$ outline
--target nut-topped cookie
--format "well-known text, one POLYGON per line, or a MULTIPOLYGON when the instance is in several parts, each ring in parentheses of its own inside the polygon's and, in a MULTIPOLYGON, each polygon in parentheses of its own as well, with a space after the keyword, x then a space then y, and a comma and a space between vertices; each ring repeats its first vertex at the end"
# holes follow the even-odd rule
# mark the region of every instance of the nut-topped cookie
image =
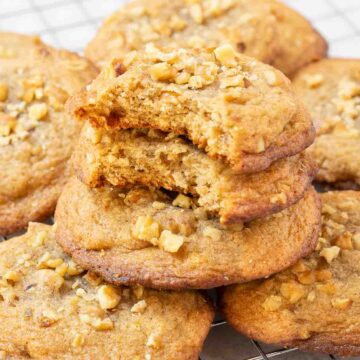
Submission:
POLYGON ((309 189, 302 200, 291 207, 277 214, 245 224, 239 224, 229 227, 222 226, 217 218, 211 218, 203 208, 195 206, 188 208, 191 199, 179 193, 174 200, 162 192, 136 187, 129 190, 119 190, 106 187, 92 190, 75 178, 66 185, 59 200, 55 216, 57 225, 56 240, 82 267, 95 271, 108 281, 115 284, 137 284, 157 288, 181 289, 188 288, 209 288, 237 282, 242 282, 269 275, 287 267, 312 250, 318 235, 320 216, 318 197, 313 189, 309 189))
POLYGON ((74 143, 80 132, 80 124, 72 119, 64 112, 64 104, 68 97, 87 83, 97 74, 94 67, 87 61, 74 54, 64 51, 56 50, 43 44, 38 38, 7 33, 0 33, 0 165, 2 172, 0 183, 0 236, 24 228, 29 221, 40 219, 48 216, 53 212, 58 197, 67 177, 66 163, 71 154, 74 143))
POLYGON ((337 186, 344 184, 348 187, 360 186, 360 160, 358 155, 360 151, 360 60, 354 59, 326 59, 305 68, 298 73, 294 80, 295 90, 304 101, 311 113, 317 132, 317 137, 315 142, 309 150, 317 161, 320 168, 317 178, 320 181, 331 183, 337 186))
POLYGON ((2 301, 0 303, 0 317, 4 325, 0 335, 0 353, 3 358, 16 359, 38 358, 45 359, 122 359, 126 360, 143 359, 159 360, 172 359, 197 359, 213 318, 212 306, 200 294, 191 291, 179 292, 154 291, 138 287, 114 287, 104 281, 93 273, 84 271, 69 258, 55 242, 52 227, 42 224, 30 223, 28 233, 0 244, 0 292, 2 301))
POLYGON ((140 49, 148 43, 163 45, 173 44, 179 47, 197 48, 202 47, 216 47, 225 43, 229 43, 242 53, 256 58, 261 61, 274 64, 287 75, 310 62, 324 56, 326 52, 326 43, 322 38, 301 15, 277 1, 269 0, 177 0, 171 1, 157 0, 149 2, 142 0, 136 0, 124 5, 119 10, 106 19, 96 36, 90 43, 85 52, 88 57, 100 66, 116 57, 123 58, 128 52, 140 49))
POLYGON ((248 336, 265 342, 300 348, 306 350, 328 353, 344 356, 360 356, 360 299, 359 295, 360 275, 360 193, 353 191, 331 192, 322 194, 322 230, 315 252, 287 270, 273 276, 268 279, 230 287, 226 289, 222 299, 222 309, 229 323, 248 336))
POLYGON ((183 138, 174 134, 168 134, 153 130, 100 130, 86 123, 77 147, 73 155, 72 162, 79 178, 90 187, 98 187, 107 183, 117 187, 127 187, 139 184, 146 186, 155 187, 192 195, 197 203, 213 215, 219 217, 222 224, 231 224, 241 221, 248 221, 280 211, 300 200, 315 175, 317 168, 315 162, 307 155, 303 154, 280 160, 274 163, 265 171, 253 174, 237 174, 220 161, 212 159, 183 138))
POLYGON ((223 45, 214 49, 197 49, 159 48, 149 44, 144 51, 130 53, 121 61, 113 60, 87 88, 71 98, 68 105, 72 115, 81 120, 88 120, 95 126, 105 128, 152 128, 187 136, 194 144, 203 149, 213 158, 220 158, 238 172, 252 172, 265 169, 275 160, 296 154, 311 144, 314 137, 314 130, 308 114, 293 93, 290 82, 280 71, 237 52, 229 45, 223 45))

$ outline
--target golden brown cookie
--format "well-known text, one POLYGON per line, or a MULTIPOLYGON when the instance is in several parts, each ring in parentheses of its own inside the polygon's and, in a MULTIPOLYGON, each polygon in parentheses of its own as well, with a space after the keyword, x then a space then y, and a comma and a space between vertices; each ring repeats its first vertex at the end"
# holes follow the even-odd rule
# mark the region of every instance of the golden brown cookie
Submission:
POLYGON ((309 66, 300 71, 294 79, 295 90, 304 101, 311 113, 317 132, 317 137, 315 142, 309 150, 319 164, 320 168, 317 179, 329 183, 336 183, 360 185, 360 159, 358 155, 360 151, 360 60, 354 59, 325 59, 309 66))
POLYGON ((303 154, 280 160, 274 163, 265 171, 253 174, 236 174, 220 161, 209 158, 206 154, 179 136, 152 130, 123 130, 103 131, 86 124, 84 128, 78 145, 73 155, 73 161, 78 177, 88 186, 97 187, 107 183, 119 187, 127 187, 139 184, 152 187, 161 188, 194 196, 199 205, 203 207, 213 215, 219 217, 222 224, 232 224, 242 221, 248 221, 280 211, 300 200, 315 175, 317 168, 314 161, 307 155, 303 154))
POLYGON ((170 198, 161 192, 138 188, 126 192, 108 188, 90 189, 76 179, 72 179, 67 185, 60 198, 55 214, 57 226, 56 238, 65 251, 71 254, 80 265, 97 273, 113 284, 140 284, 148 287, 177 289, 190 288, 208 288, 263 277, 287 267, 314 248, 319 229, 320 215, 318 199, 316 193, 311 189, 306 192, 304 199, 295 205, 279 213, 264 219, 256 220, 243 226, 222 227, 217 219, 208 218, 203 208, 186 209, 188 198, 183 195, 178 195, 174 206, 170 198))
POLYGON ((85 52, 87 56, 101 67, 111 60, 116 57, 122 58, 130 51, 139 49, 149 43, 164 45, 174 44, 179 47, 216 47, 228 42, 240 52, 258 59, 263 62, 272 63, 288 75, 310 62, 326 55, 326 42, 312 27, 310 23, 299 14, 278 1, 270 0, 201 0, 197 1, 177 0, 172 1, 160 0, 147 1, 143 0, 136 0, 126 5, 106 19, 96 36, 90 43, 85 52))
POLYGON ((80 133, 80 125, 64 112, 64 104, 69 95, 77 91, 96 75, 96 71, 90 63, 76 55, 62 50, 56 50, 42 43, 39 38, 7 33, 0 33, 0 167, 2 171, 0 183, 0 235, 4 235, 25 227, 29 221, 42 219, 50 215, 54 210, 57 199, 67 177, 66 163, 71 154, 74 143, 80 133))
POLYGON ((226 288, 221 306, 226 318, 230 324, 249 337, 269 343, 275 343, 311 351, 329 353, 342 356, 360 355, 360 294, 360 193, 353 191, 342 192, 330 192, 322 194, 322 232, 315 252, 292 267, 267 279, 226 288))
POLYGON ((272 14, 276 19, 276 28, 277 32, 276 39, 277 51, 276 55, 270 64, 279 69, 288 76, 292 76, 301 68, 314 61, 324 58, 327 54, 328 46, 326 41, 319 32, 315 30, 309 22, 301 15, 292 9, 286 6, 279 1, 269 0, 264 0, 271 4, 272 14))
POLYGON ((69 258, 55 242, 52 227, 42 224, 31 223, 26 234, 0 244, 0 292, 1 296, 0 309, 0 316, 3 326, 0 333, 0 354, 7 359, 118 359, 130 360, 139 359, 163 360, 174 359, 197 359, 213 318, 212 306, 200 294, 191 291, 181 292, 153 291, 141 287, 127 288, 117 288, 108 284, 93 273, 82 270, 69 258))
POLYGON ((104 128, 152 128, 184 135, 214 158, 221 158, 237 172, 252 172, 265 169, 275 160, 293 155, 303 150, 313 142, 314 130, 308 114, 293 93, 290 81, 276 69, 236 52, 230 45, 225 45, 212 50, 191 50, 168 48, 159 49, 149 44, 144 52, 129 53, 122 63, 115 60, 105 68, 92 84, 71 99, 69 103, 70 112, 80 120, 88 120, 95 126, 104 128))

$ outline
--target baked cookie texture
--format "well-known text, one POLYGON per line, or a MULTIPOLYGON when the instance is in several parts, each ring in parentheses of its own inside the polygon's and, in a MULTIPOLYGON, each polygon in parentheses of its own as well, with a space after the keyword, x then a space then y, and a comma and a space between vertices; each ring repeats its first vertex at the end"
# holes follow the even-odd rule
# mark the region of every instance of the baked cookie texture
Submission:
POLYGON ((173 200, 162 192, 139 188, 134 188, 129 191, 108 188, 90 189, 74 177, 66 186, 59 200, 55 216, 57 225, 56 238, 58 242, 81 266, 97 273, 110 282, 116 284, 137 284, 157 288, 179 289, 188 288, 210 288, 236 282, 242 282, 266 276, 285 268, 296 262, 301 257, 313 250, 318 235, 320 216, 318 197, 314 190, 309 189, 302 200, 288 209, 267 218, 253 221, 245 225, 240 223, 232 227, 222 227, 217 219, 209 218, 203 208, 194 206, 188 210, 189 198, 181 194, 173 200))
POLYGON ((213 308, 199 293, 191 291, 179 292, 157 291, 136 287, 113 287, 94 274, 83 270, 70 259, 55 242, 52 227, 47 225, 30 223, 28 233, 0 244, 0 269, 1 277, 0 292, 2 299, 0 303, 0 317, 5 325, 0 334, 0 354, 7 359, 21 359, 36 358, 41 359, 122 359, 126 360, 143 359, 197 359, 213 318, 213 308))
POLYGON ((253 174, 237 174, 220 161, 209 158, 206 154, 178 135, 168 134, 153 130, 123 130, 103 131, 86 124, 82 132, 81 138, 72 158, 72 162, 79 178, 89 187, 99 187, 107 183, 122 188, 140 185, 166 189, 192 195, 200 206, 213 215, 220 218, 220 223, 228 225, 261 217, 283 210, 301 199, 315 175, 317 168, 315 163, 309 155, 301 154, 275 162, 265 171, 253 174))
POLYGON ((297 347, 301 349, 343 356, 360 356, 360 327, 359 323, 360 301, 359 295, 360 277, 360 192, 351 191, 322 193, 322 229, 316 251, 289 269, 264 280, 228 287, 223 295, 221 307, 229 323, 247 336, 269 343, 278 343, 284 346, 297 347))
POLYGON ((70 99, 68 106, 71 113, 77 119, 88 120, 95 126, 103 128, 154 128, 187 136, 193 143, 207 152, 210 157, 221 159, 238 172, 253 172, 265 169, 275 160, 293 155, 303 150, 311 144, 315 136, 313 126, 308 114, 293 93, 290 81, 280 71, 237 52, 229 45, 224 45, 212 50, 163 48, 159 49, 150 44, 144 51, 129 53, 121 62, 113 60, 88 87, 70 99))
POLYGON ((325 59, 307 67, 300 71, 294 79, 295 90, 304 101, 311 113, 317 132, 316 142, 308 149, 318 163, 320 168, 317 180, 348 187, 360 186, 360 160, 358 155, 360 151, 360 59, 325 59))
POLYGON ((225 43, 229 43, 240 52, 276 66, 283 72, 288 75, 310 62, 325 56, 327 49, 326 41, 312 27, 309 22, 296 12, 280 2, 272 0, 257 0, 253 1, 239 0, 228 0, 224 1, 204 0, 195 1, 179 0, 172 1, 160 0, 151 1, 137 0, 125 5, 118 11, 106 19, 96 36, 90 43, 85 51, 85 55, 101 67, 114 58, 119 57, 123 59, 128 52, 140 49, 149 43, 164 45, 174 44, 179 47, 197 48, 202 47, 216 47, 225 43))
POLYGON ((0 167, 2 171, 0 182, 0 235, 5 235, 25 227, 29 221, 42 219, 50 215, 54 210, 57 199, 68 176, 66 163, 71 154, 74 143, 80 132, 80 124, 72 119, 64 112, 64 104, 68 97, 96 76, 95 68, 86 60, 74 54, 61 50, 56 50, 42 43, 39 38, 8 33, 0 33, 0 167))

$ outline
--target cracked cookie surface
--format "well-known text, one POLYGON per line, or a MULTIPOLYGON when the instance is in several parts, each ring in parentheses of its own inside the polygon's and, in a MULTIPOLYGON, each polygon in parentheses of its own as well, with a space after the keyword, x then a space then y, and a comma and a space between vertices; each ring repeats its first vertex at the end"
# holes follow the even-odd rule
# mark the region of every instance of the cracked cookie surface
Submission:
POLYGON ((229 227, 223 227, 217 219, 208 217, 205 210, 193 205, 188 197, 179 194, 173 199, 161 192, 140 188, 134 188, 129 191, 105 187, 92 190, 75 178, 68 183, 61 196, 55 214, 57 226, 56 239, 61 245, 79 264, 100 274, 108 281, 117 284, 141 284, 148 287, 177 289, 190 288, 210 288, 236 282, 242 282, 269 275, 287 267, 312 250, 318 235, 320 216, 318 198, 313 189, 309 189, 302 200, 289 208, 269 217, 229 227))
POLYGON ((64 104, 68 97, 96 76, 95 68, 86 60, 74 54, 61 50, 56 50, 43 44, 39 38, 7 33, 0 33, 0 165, 2 172, 0 183, 0 235, 5 235, 25 227, 29 221, 42 219, 50 215, 54 210, 57 199, 67 178, 67 161, 71 154, 74 143, 80 132, 80 125, 64 112, 64 104))
POLYGON ((28 233, 0 244, 0 292, 1 296, 0 313, 4 326, 0 334, 0 355, 7 359, 26 359, 30 358, 47 359, 122 359, 126 360, 143 359, 163 360, 168 359, 197 359, 213 318, 213 308, 199 293, 192 291, 179 292, 157 291, 136 287, 113 287, 91 272, 86 272, 73 262, 54 241, 53 227, 42 224, 30 223, 28 233))
POLYGON ((249 337, 269 343, 276 343, 286 346, 343 356, 355 356, 360 354, 360 328, 359 324, 360 302, 359 294, 360 278, 360 193, 353 191, 340 191, 321 194, 322 202, 322 229, 316 251, 290 268, 267 279, 227 288, 222 299, 222 310, 229 323, 249 337))

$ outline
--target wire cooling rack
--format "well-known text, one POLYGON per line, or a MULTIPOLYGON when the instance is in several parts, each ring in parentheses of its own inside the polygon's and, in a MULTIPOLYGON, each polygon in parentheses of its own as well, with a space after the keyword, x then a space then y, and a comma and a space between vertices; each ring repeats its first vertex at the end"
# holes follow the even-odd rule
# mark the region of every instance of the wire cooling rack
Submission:
MULTIPOLYGON (((119 0, 0 0, 0 31, 11 31, 40 35, 44 41, 55 46, 82 53, 83 48, 94 35, 102 20, 112 12, 118 8, 123 1, 119 0)), ((324 36, 328 40, 330 47, 329 52, 332 57, 360 57, 360 0, 283 0, 288 4, 305 15, 324 36)), ((308 354, 294 349, 284 349, 260 343, 246 338, 237 333, 219 317, 213 324, 201 355, 201 360, 264 360, 268 359, 285 360, 307 360, 340 359, 333 356, 308 354)))

